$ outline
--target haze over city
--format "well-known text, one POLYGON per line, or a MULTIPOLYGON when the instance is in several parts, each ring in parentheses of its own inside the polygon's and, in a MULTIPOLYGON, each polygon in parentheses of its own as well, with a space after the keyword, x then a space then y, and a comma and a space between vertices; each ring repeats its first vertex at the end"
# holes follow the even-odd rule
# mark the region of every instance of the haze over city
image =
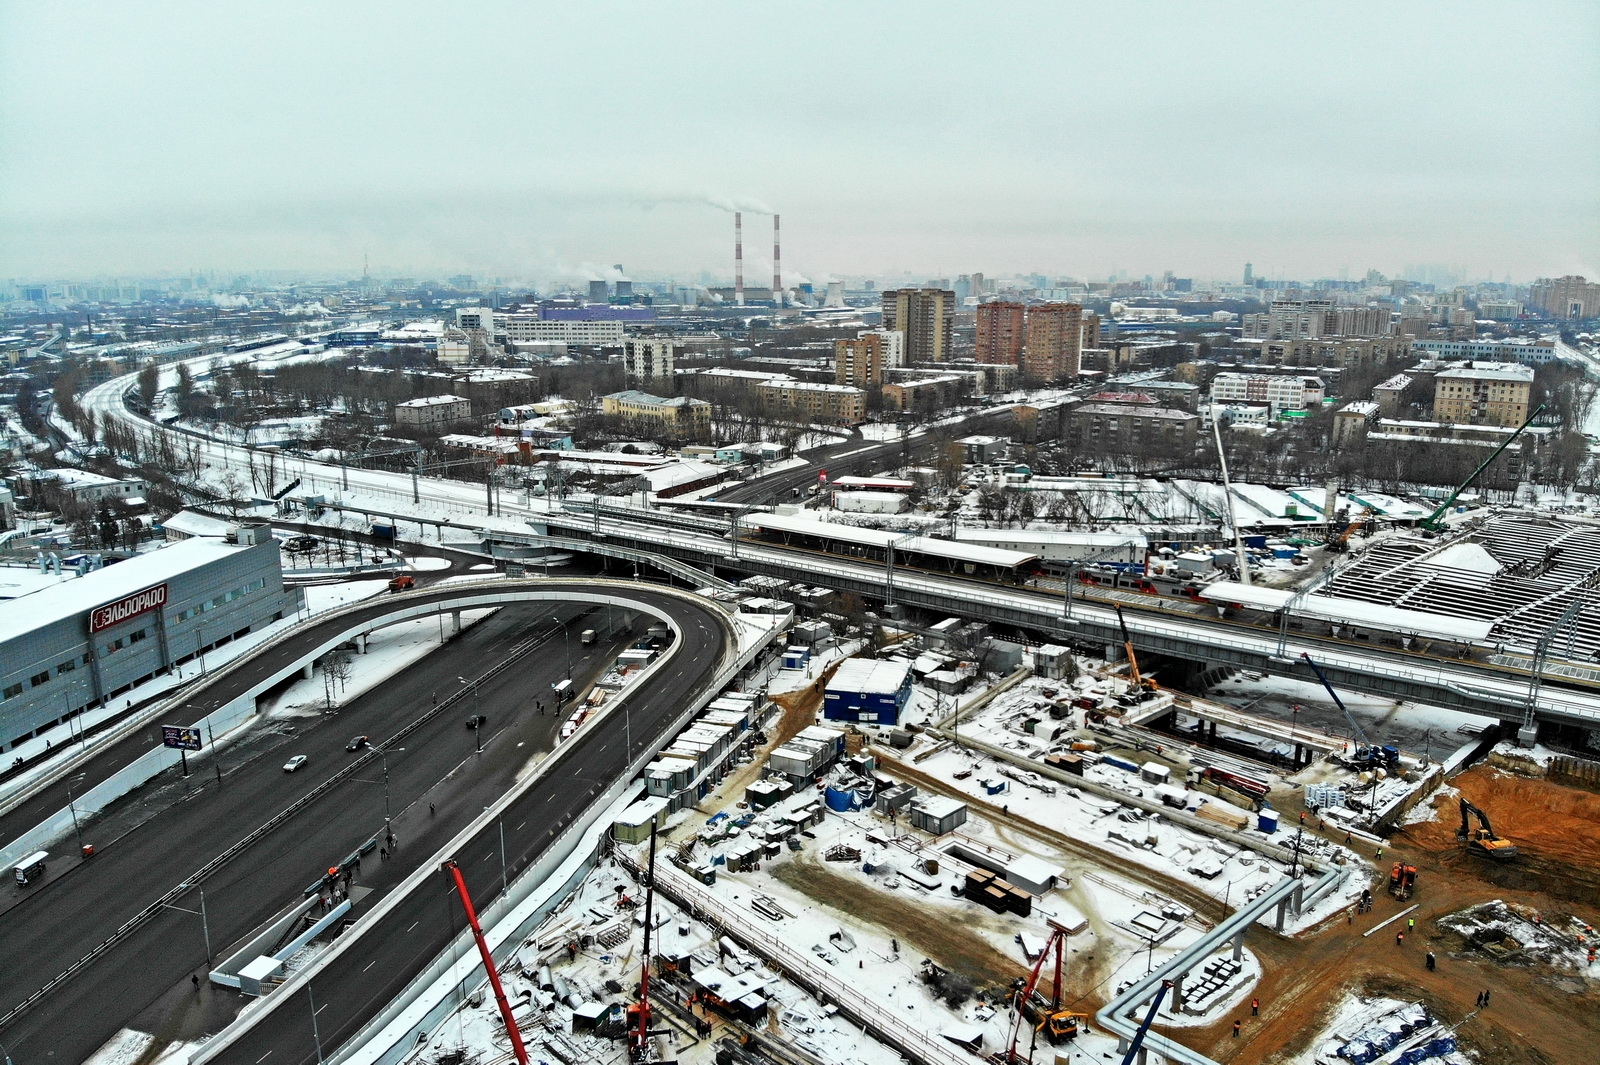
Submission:
POLYGON ((181 1, 161 4, 3 4, 0 23, 0 275, 81 275, 263 269, 359 273, 364 254, 382 274, 474 273, 533 278, 581 275, 613 262, 656 275, 729 272, 729 223, 711 203, 769 205, 787 220, 789 269, 800 276, 950 274, 964 270, 1235 276, 1247 260, 1266 278, 1439 266, 1478 280, 1595 271, 1600 237, 1600 10, 1593 3, 1087 4, 823 3, 784 8, 744 4, 213 4, 181 1))

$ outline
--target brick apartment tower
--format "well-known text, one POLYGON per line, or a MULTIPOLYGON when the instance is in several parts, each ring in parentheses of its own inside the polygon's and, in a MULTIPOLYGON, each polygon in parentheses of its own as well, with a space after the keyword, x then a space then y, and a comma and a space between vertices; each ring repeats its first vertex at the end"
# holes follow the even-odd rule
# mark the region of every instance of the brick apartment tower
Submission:
POLYGON ((1026 334, 1025 306, 1018 302, 994 301, 978 305, 976 313, 975 361, 979 363, 1021 366, 1026 334))
POLYGON ((952 316, 955 304, 955 291, 936 288, 886 290, 882 295, 883 329, 901 331, 905 337, 905 358, 909 364, 946 361, 952 357, 952 316))
POLYGON ((884 384, 886 360, 885 336, 879 332, 866 332, 853 339, 835 341, 835 382, 865 389, 884 384))
POLYGON ((1045 303, 1028 309, 1023 371, 1025 377, 1052 383, 1079 377, 1083 332, 1083 307, 1074 303, 1045 303))

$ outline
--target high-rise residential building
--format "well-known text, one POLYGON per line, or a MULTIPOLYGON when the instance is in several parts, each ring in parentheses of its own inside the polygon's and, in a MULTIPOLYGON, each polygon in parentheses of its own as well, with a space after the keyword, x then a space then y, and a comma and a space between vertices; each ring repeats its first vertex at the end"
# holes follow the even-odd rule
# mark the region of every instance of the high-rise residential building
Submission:
POLYGON ((952 314, 955 302, 955 292, 942 288, 886 290, 882 295, 883 328, 904 333, 906 359, 912 363, 945 361, 952 356, 952 314))
POLYGON ((1280 340, 1307 338, 1312 339, 1331 334, 1336 328, 1336 318, 1332 302, 1328 300, 1274 300, 1267 314, 1244 315, 1241 320, 1241 336, 1245 338, 1280 340))
POLYGON ((1533 367, 1503 362, 1467 362, 1438 373, 1435 377, 1434 421, 1448 424, 1478 424, 1511 427, 1520 426, 1527 418, 1534 373, 1533 367))
POLYGON ((1243 274, 1243 285, 1250 286, 1254 284, 1253 264, 1246 262, 1243 274))
POLYGON ((1391 314, 1387 307, 1339 307, 1334 312, 1333 327, 1330 332, 1340 336, 1384 336, 1390 333, 1391 314))
POLYGON ((1531 287, 1529 303, 1547 316, 1555 318, 1584 319, 1600 316, 1600 283, 1589 283, 1584 276, 1567 275, 1557 278, 1536 280, 1531 287))
POLYGON ((629 386, 633 387, 671 380, 674 376, 676 359, 683 349, 682 343, 674 339, 654 337, 630 337, 625 339, 623 346, 625 373, 629 386))
POLYGON ((1026 308, 1021 302, 993 301, 978 305, 976 313, 975 361, 981 363, 1017 366, 1021 365, 1026 336, 1026 308))
POLYGON ((1079 374, 1083 332, 1083 307, 1074 303, 1049 303, 1032 306, 1028 312, 1023 367, 1025 377, 1047 382, 1075 379, 1079 374))
POLYGON ((883 385, 887 368, 899 366, 904 362, 904 336, 897 331, 874 330, 860 333, 855 339, 837 341, 835 348, 835 382, 840 384, 864 388, 883 385))

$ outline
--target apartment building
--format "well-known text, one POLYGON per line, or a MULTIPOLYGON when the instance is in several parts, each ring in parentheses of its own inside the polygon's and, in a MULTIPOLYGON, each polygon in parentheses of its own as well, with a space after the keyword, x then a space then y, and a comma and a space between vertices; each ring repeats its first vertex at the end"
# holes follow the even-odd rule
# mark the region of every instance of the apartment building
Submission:
POLYGON ((1051 383, 1078 378, 1080 371, 1080 360, 1083 347, 1083 307, 1074 303, 1046 303, 1029 308, 1023 358, 1024 376, 1051 383))
POLYGON ((1083 403, 1069 410, 1066 436, 1069 443, 1079 449, 1100 452, 1143 452, 1153 450, 1180 452, 1195 448, 1200 418, 1196 414, 1171 409, 1112 403, 1083 403))
POLYGON ((1435 376, 1434 419, 1439 423, 1515 427, 1527 420, 1534 373, 1533 368, 1514 363, 1494 362, 1467 362, 1440 372, 1435 376))
POLYGON ((442 394, 397 403, 394 407, 394 422, 397 428, 419 432, 431 432, 440 431, 472 419, 472 402, 471 398, 449 394, 442 394))
POLYGON ((1274 300, 1267 313, 1244 315, 1241 319, 1241 337, 1270 340, 1313 339, 1334 333, 1338 323, 1332 300, 1274 300))
POLYGON ((498 317, 509 343, 555 342, 585 346, 620 346, 624 339, 624 321, 617 320, 544 319, 535 314, 511 314, 498 317))
POLYGON ((947 374, 913 380, 892 382, 883 387, 883 403, 886 410, 933 412, 955 405, 970 395, 975 381, 970 375, 947 374))
POLYGON ((886 290, 882 295, 883 329, 901 332, 905 337, 904 352, 907 362, 942 362, 952 357, 953 315, 955 304, 955 291, 939 288, 886 290))
POLYGON ((1600 283, 1590 283, 1581 275, 1567 275, 1557 278, 1536 280, 1531 287, 1529 304, 1550 318, 1585 319, 1600 316, 1600 283))
POLYGON ((1243 404, 1267 406, 1272 417, 1276 417, 1284 410, 1305 410, 1321 402, 1325 394, 1325 383, 1318 377, 1291 375, 1260 375, 1233 373, 1221 373, 1213 379, 1211 387, 1211 400, 1213 404, 1224 405, 1243 404))
POLYGON ((1366 437, 1371 427, 1378 422, 1379 414, 1379 403, 1369 400, 1349 402, 1334 413, 1331 446, 1337 450, 1359 445, 1366 437))
POLYGON ((636 390, 625 390, 602 397, 602 413, 607 416, 626 418, 647 430, 655 429, 664 435, 698 439, 703 439, 709 436, 712 405, 705 401, 689 397, 664 398, 636 390))
POLYGON ((850 385, 789 381, 762 383, 757 389, 763 409, 768 415, 780 420, 828 424, 853 425, 864 421, 866 416, 866 392, 850 385))
POLYGON ((835 383, 862 388, 878 387, 884 382, 888 368, 901 366, 904 361, 905 338, 900 332, 887 330, 861 332, 856 338, 837 341, 835 345, 835 383))
POLYGON ((1554 339, 1542 338, 1536 341, 1450 340, 1416 339, 1411 342, 1412 351, 1429 358, 1480 360, 1495 362, 1514 362, 1528 366, 1538 366, 1558 359, 1554 339))
POLYGON ((1021 366, 1026 337, 1026 309, 1023 303, 1006 301, 992 301, 976 307, 975 342, 974 360, 979 363, 1021 366))
POLYGON ((627 337, 623 343, 623 358, 627 383, 630 387, 651 385, 660 382, 670 381, 674 376, 677 357, 682 353, 683 344, 676 339, 656 337, 627 337))

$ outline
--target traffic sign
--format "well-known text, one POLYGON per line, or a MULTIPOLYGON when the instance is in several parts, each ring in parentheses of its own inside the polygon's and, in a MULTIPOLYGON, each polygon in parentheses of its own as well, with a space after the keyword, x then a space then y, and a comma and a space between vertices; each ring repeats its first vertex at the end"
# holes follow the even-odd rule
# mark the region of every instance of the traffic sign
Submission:
POLYGON ((171 725, 163 725, 162 730, 163 745, 168 748, 197 751, 202 749, 201 731, 197 728, 171 725))

